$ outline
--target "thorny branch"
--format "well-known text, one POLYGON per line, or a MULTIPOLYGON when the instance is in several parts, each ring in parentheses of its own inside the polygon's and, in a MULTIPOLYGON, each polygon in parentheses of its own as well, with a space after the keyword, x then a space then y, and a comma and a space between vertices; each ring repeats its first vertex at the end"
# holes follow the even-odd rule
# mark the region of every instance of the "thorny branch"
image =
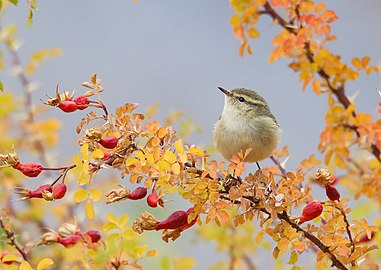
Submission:
MULTIPOLYGON (((344 84, 336 88, 331 84, 331 77, 326 73, 324 69, 320 68, 317 73, 324 80, 331 91, 334 94, 338 100, 344 107, 346 110, 351 104, 350 99, 346 96, 345 91, 344 84)), ((268 1, 264 6, 264 10, 259 13, 268 15, 283 28, 291 33, 296 35, 301 28, 294 24, 288 22, 281 16, 275 11, 268 1)), ((305 50, 306 56, 310 63, 314 63, 314 55, 312 51, 310 46, 310 42, 307 41, 305 44, 305 50)), ((381 152, 379 148, 373 143, 371 143, 371 150, 372 154, 376 157, 379 162, 381 162, 381 152)), ((360 134, 356 126, 355 132, 356 136, 360 138, 360 134)), ((356 118, 356 113, 354 110, 351 114, 356 118)))
MULTIPOLYGON (((284 211, 282 212, 278 212, 277 215, 280 220, 284 220, 286 222, 299 232, 302 232, 304 236, 314 244, 318 248, 323 252, 328 255, 331 260, 333 265, 342 270, 349 270, 331 251, 328 246, 327 246, 311 233, 303 229, 297 224, 292 221, 287 213, 284 211)), ((224 190, 219 190, 220 196, 221 199, 230 201, 234 204, 239 204, 242 203, 238 200, 231 200, 228 196, 222 195, 229 193, 229 189, 240 182, 234 180, 233 183, 229 185, 223 185, 224 190)), ((252 203, 254 208, 270 216, 272 215, 264 208, 259 206, 260 201, 254 196, 244 196, 243 198, 247 199, 252 203)), ((192 173, 196 173, 200 177, 204 171, 200 169, 195 168, 195 165, 188 162, 186 165, 187 167, 195 169, 192 173)), ((343 216, 346 223, 349 227, 349 223, 347 219, 345 214, 342 213, 343 216)), ((353 246, 353 241, 350 231, 348 235, 353 246)), ((227 179, 218 178, 218 181, 223 183, 227 179)), ((232 176, 229 176, 234 179, 236 179, 232 176)))
POLYGON ((30 261, 28 260, 28 256, 27 254, 24 250, 15 240, 14 232, 7 228, 6 227, 3 221, 3 219, 4 218, 0 217, 0 226, 4 231, 9 241, 9 244, 16 248, 21 255, 25 261, 30 261))

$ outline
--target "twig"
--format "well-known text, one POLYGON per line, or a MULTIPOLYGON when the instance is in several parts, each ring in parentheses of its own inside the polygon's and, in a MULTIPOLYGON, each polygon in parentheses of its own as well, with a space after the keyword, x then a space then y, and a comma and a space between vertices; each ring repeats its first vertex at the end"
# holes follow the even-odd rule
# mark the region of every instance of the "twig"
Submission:
POLYGON ((273 164, 277 165, 283 177, 287 179, 286 171, 282 166, 279 161, 280 160, 277 160, 274 156, 270 156, 270 159, 275 163, 273 164))
MULTIPOLYGON (((338 260, 336 256, 330 251, 329 247, 324 244, 315 236, 307 231, 303 229, 298 225, 290 220, 290 219, 286 212, 283 211, 282 213, 277 213, 278 218, 283 220, 285 221, 298 231, 303 233, 303 235, 313 243, 322 251, 329 256, 331 260, 333 265, 340 269, 345 270, 350 270, 339 260, 338 260)), ((261 211, 266 213, 269 214, 266 209, 260 209, 261 211)))
POLYGON ((355 250, 355 245, 350 229, 350 225, 345 212, 340 206, 336 204, 335 207, 337 209, 338 209, 343 217, 344 221, 346 224, 346 231, 349 239, 351 243, 351 254, 353 254, 355 250))
MULTIPOLYGON (((336 88, 331 84, 331 77, 326 73, 324 69, 318 68, 317 74, 324 80, 331 91, 336 97, 337 99, 344 107, 346 110, 351 104, 350 99, 346 96, 344 86, 342 85, 336 88)), ((260 14, 264 14, 268 15, 283 28, 292 33, 296 35, 301 27, 289 23, 276 12, 272 7, 268 1, 267 1, 264 7, 266 9, 261 11, 260 14)), ((315 63, 314 59, 314 55, 310 47, 310 43, 308 40, 305 44, 305 50, 306 56, 310 63, 315 63)), ((376 158, 381 163, 381 152, 379 148, 373 143, 371 143, 370 148, 371 148, 371 152, 376 158)), ((358 130, 359 127, 355 127, 355 133, 357 137, 360 137, 360 134, 358 130)), ((352 115, 356 118, 356 113, 353 109, 352 115)))
POLYGON ((257 268, 254 264, 250 258, 247 254, 244 254, 242 257, 243 260, 247 266, 249 270, 257 270, 257 268))
POLYGON ((16 248, 23 258, 24 260, 29 262, 28 255, 20 245, 15 241, 14 232, 9 229, 8 230, 3 222, 3 218, 1 217, 0 217, 0 227, 3 229, 6 234, 9 241, 9 244, 15 248, 16 248))

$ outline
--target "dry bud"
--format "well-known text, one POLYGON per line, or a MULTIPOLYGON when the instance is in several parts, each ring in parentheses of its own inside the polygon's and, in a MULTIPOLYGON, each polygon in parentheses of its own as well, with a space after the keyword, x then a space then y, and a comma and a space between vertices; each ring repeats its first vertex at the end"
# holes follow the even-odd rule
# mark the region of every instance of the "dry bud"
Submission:
POLYGON ((170 238, 173 242, 174 241, 178 238, 179 238, 181 234, 181 230, 180 229, 177 229, 173 230, 164 230, 162 234, 162 240, 166 242, 167 244, 169 241, 170 238))
POLYGON ((331 173, 327 170, 322 168, 319 168, 316 173, 315 176, 315 181, 316 181, 322 185, 325 186, 332 184, 332 182, 335 180, 331 177, 331 173))
POLYGON ((68 223, 64 223, 58 230, 58 233, 60 237, 67 237, 71 235, 75 234, 80 231, 79 230, 76 221, 75 224, 68 223))
POLYGON ((128 199, 128 195, 130 194, 130 190, 121 185, 118 185, 122 188, 118 189, 114 189, 107 193, 106 196, 106 204, 114 203, 119 201, 128 199))
POLYGON ((50 184, 46 184, 41 186, 35 190, 29 190, 28 188, 22 187, 15 187, 15 193, 22 195, 24 196, 17 200, 20 201, 35 198, 43 198, 43 191, 45 191, 46 190, 51 192, 52 191, 52 187, 50 184))
POLYGON ((155 230, 156 228, 157 221, 153 215, 147 212, 143 212, 145 213, 142 213, 140 218, 135 219, 133 223, 132 229, 136 232, 140 234, 144 232, 146 230, 155 230))
POLYGON ((59 82, 56 87, 56 95, 54 98, 49 96, 47 102, 43 102, 44 104, 52 106, 59 106, 62 102, 66 101, 70 101, 73 99, 74 93, 74 91, 71 95, 68 91, 64 91, 63 93, 59 93, 59 88, 58 90, 59 84, 59 82))
POLYGON ((45 245, 58 242, 57 241, 59 236, 58 236, 57 232, 53 231, 48 231, 50 232, 45 233, 41 236, 40 241, 39 240, 38 245, 45 245))
POLYGON ((0 166, 13 166, 19 163, 19 159, 17 153, 9 153, 7 154, 0 154, 0 166))

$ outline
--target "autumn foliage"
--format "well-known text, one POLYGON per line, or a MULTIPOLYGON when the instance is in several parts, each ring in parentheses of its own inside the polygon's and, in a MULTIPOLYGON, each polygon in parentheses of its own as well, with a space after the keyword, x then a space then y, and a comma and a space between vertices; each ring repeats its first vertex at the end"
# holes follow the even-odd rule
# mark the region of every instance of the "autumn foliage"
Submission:
MULTIPOLYGON (((325 160, 317 160, 313 154, 301 162, 300 166, 291 169, 284 167, 289 156, 288 147, 276 150, 272 157, 273 166, 249 172, 243 162, 246 153, 239 153, 229 161, 214 160, 205 149, 185 143, 172 126, 165 126, 156 121, 148 120, 136 103, 122 104, 112 113, 101 98, 108 93, 95 73, 77 93, 61 90, 58 83, 42 106, 62 111, 62 117, 76 113, 84 115, 77 127, 78 146, 72 145, 74 155, 70 163, 50 167, 45 148, 55 145, 54 123, 36 121, 30 103, 25 106, 27 121, 18 139, 10 140, 13 109, 9 107, 0 117, 0 122, 4 129, 1 140, 0 175, 4 189, 13 189, 0 196, 3 207, 0 223, 0 235, 4 240, 0 252, 1 266, 5 269, 24 269, 54 267, 65 269, 69 266, 78 269, 141 269, 140 260, 153 256, 160 256, 160 252, 142 244, 138 234, 161 234, 162 240, 170 244, 196 226, 200 237, 216 242, 225 252, 230 269, 255 269, 255 247, 270 240, 273 259, 286 255, 293 270, 300 269, 298 259, 308 252, 315 257, 314 269, 378 269, 377 260, 372 254, 377 247, 378 226, 369 224, 371 218, 352 219, 352 207, 357 205, 357 199, 363 196, 377 204, 381 202, 381 121, 364 112, 360 112, 346 94, 346 86, 360 76, 378 72, 368 56, 354 57, 351 63, 344 63, 341 57, 328 49, 327 44, 336 40, 330 27, 339 17, 323 3, 303 0, 230 0, 235 13, 230 20, 235 37, 241 41, 239 55, 252 54, 256 44, 250 41, 261 36, 256 23, 265 16, 271 18, 280 31, 273 39, 274 49, 269 57, 270 64, 282 58, 289 59, 289 67, 299 75, 302 91, 313 90, 319 98, 326 97, 328 106, 318 148, 325 160), (150 207, 150 213, 142 210, 138 218, 130 220, 128 212, 118 217, 106 211, 96 213, 95 207, 114 206, 125 200, 142 202, 150 207), (171 211, 163 221, 154 216, 157 208, 173 204, 166 197, 172 194, 180 196, 189 207, 171 211), (98 185, 96 179, 98 174, 107 168, 118 172, 120 178, 110 184, 98 185), (47 225, 42 212, 52 205, 59 211, 53 228, 47 225), (28 151, 37 155, 41 162, 35 163, 21 160, 19 151, 28 151), (86 215, 87 221, 79 224, 73 216, 73 208, 86 215), (25 223, 39 233, 35 238, 23 232, 25 223), (354 190, 354 198, 345 197, 339 192, 345 187, 354 190), (26 188, 24 178, 34 178, 34 188, 26 188), (20 201, 27 202, 21 212, 15 210, 20 201), (52 182, 41 177, 48 172, 52 182), (75 259, 71 254, 79 254, 75 259)), ((6 28, 0 28, 2 41, 12 55, 17 55, 17 49, 12 46, 14 37, 6 28)), ((17 102, 6 91, 0 95, 2 102, 17 102)), ((30 72, 15 60, 21 67, 23 74, 30 72)))

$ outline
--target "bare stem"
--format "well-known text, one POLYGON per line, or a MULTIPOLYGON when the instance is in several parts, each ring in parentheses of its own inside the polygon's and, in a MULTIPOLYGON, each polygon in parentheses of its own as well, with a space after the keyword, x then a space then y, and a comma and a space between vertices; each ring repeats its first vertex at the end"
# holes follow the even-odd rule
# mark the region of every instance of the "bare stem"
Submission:
POLYGON ((282 166, 279 161, 280 160, 277 160, 274 156, 270 156, 270 159, 275 163, 273 164, 277 165, 283 177, 287 179, 286 171, 282 166))

